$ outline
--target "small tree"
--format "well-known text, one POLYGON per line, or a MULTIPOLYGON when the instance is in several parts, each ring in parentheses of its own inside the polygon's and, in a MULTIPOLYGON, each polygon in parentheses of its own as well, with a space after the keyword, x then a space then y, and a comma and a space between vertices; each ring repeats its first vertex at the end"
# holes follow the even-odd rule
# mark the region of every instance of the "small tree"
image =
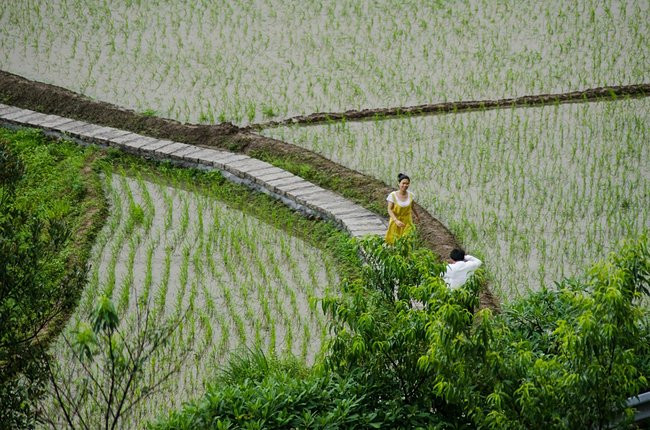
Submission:
POLYGON ((398 427, 435 425, 474 428, 607 428, 618 422, 622 427, 632 411, 625 411, 625 399, 648 387, 649 315, 640 298, 650 287, 650 256, 647 238, 626 244, 606 262, 595 265, 582 280, 569 280, 559 284, 556 291, 545 290, 509 304, 501 315, 492 315, 489 310, 475 311, 479 285, 474 281, 457 290, 449 290, 439 277, 442 267, 425 251, 414 252, 407 242, 389 248, 378 241, 368 241, 362 244, 368 263, 363 279, 344 284, 346 294, 341 298, 330 298, 324 301, 324 308, 333 318, 334 337, 326 361, 329 369, 345 375, 351 375, 364 386, 383 422, 398 427), (418 301, 424 306, 413 306, 418 301))
MULTIPOLYGON (((439 276, 446 267, 430 251, 416 248, 416 239, 411 237, 396 241, 395 246, 386 246, 381 239, 370 239, 361 243, 361 251, 366 261, 362 278, 342 285, 345 292, 343 298, 328 298, 323 301, 323 309, 332 316, 334 334, 325 363, 328 369, 347 376, 352 375, 367 391, 368 398, 374 400, 373 408, 381 414, 381 420, 386 426, 405 427, 433 425, 444 421, 446 415, 460 417, 461 410, 445 399, 441 392, 444 388, 440 381, 439 368, 421 365, 422 360, 434 341, 430 333, 435 333, 444 344, 446 355, 468 353, 459 341, 471 337, 473 312, 478 303, 478 282, 472 281, 461 289, 452 292, 439 276)), ((463 385, 454 385, 458 392, 463 385)), ((469 365, 457 360, 458 364, 469 365)))
POLYGON ((161 356, 164 348, 184 317, 176 318, 161 322, 152 317, 147 306, 135 305, 136 315, 132 324, 127 324, 128 331, 120 328, 121 324, 113 303, 105 296, 101 296, 92 315, 91 323, 79 321, 71 336, 63 335, 64 342, 74 353, 72 362, 63 366, 50 359, 49 365, 50 393, 54 398, 56 407, 40 411, 39 419, 57 429, 63 424, 72 429, 113 429, 124 426, 136 406, 149 398, 173 375, 179 371, 189 351, 184 351, 177 361, 156 360, 156 369, 149 369, 150 375, 146 374, 147 367, 151 367, 151 361, 161 356))

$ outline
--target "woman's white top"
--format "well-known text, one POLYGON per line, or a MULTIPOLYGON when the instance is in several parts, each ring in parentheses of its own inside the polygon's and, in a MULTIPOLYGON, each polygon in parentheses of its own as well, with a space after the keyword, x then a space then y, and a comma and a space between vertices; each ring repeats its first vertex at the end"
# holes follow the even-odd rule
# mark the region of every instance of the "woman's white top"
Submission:
POLYGON ((389 202, 393 202, 391 203, 397 204, 402 207, 406 207, 415 199, 415 195, 411 191, 407 191, 408 198, 404 201, 400 200, 396 195, 397 191, 391 192, 386 199, 389 202))

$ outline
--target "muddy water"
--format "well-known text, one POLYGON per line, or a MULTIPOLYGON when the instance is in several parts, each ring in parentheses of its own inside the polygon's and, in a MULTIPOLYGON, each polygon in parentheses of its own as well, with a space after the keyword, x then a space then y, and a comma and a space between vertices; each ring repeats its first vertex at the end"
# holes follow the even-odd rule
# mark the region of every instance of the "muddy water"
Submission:
POLYGON ((409 172, 419 202, 454 230, 470 252, 476 253, 484 259, 495 280, 495 289, 505 299, 550 285, 564 277, 580 275, 590 263, 605 257, 607 252, 616 250, 618 240, 650 230, 650 124, 650 100, 635 100, 444 115, 434 117, 267 130, 264 134, 314 150, 335 161, 393 184, 398 172, 409 172))
MULTIPOLYGON (((127 333, 136 330, 128 323, 136 317, 137 302, 144 302, 157 324, 188 310, 187 316, 170 344, 158 357, 154 368, 147 368, 145 378, 162 373, 186 351, 191 351, 181 369, 135 416, 135 422, 141 422, 161 411, 167 411, 202 393, 204 384, 232 353, 241 349, 258 347, 267 353, 292 354, 311 364, 319 352, 326 322, 323 315, 309 306, 310 298, 322 296, 326 290, 335 291, 338 280, 331 270, 332 262, 318 250, 257 219, 235 210, 208 196, 158 182, 115 175, 106 180, 114 209, 94 251, 91 281, 82 298, 80 306, 70 325, 77 319, 87 319, 96 297, 114 283, 112 297, 122 317, 122 330, 127 333), (132 203, 143 209, 144 219, 131 230, 127 229, 132 203)), ((62 363, 71 362, 70 352, 59 343, 58 348, 62 363)))
POLYGON ((312 112, 420 104, 454 100, 500 98, 539 93, 554 93, 600 86, 642 83, 650 80, 649 4, 646 0, 565 2, 560 0, 541 2, 495 2, 488 0, 467 0, 460 2, 329 2, 324 4, 264 0, 218 3, 208 2, 141 2, 135 3, 67 0, 30 2, 6 0, 0 13, 0 68, 33 79, 66 87, 94 98, 141 111, 152 109, 161 115, 185 121, 215 122, 223 119, 241 124, 266 119, 272 115, 283 117, 312 112))

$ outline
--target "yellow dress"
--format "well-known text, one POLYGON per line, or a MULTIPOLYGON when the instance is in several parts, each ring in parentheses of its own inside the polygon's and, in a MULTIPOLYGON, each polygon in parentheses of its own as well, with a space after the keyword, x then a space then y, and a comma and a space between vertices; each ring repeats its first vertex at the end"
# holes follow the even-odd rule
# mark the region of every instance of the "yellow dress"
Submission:
POLYGON ((404 227, 398 227, 391 217, 385 238, 386 243, 391 244, 398 238, 403 236, 414 228, 412 217, 412 209, 413 201, 412 194, 408 193, 409 202, 407 206, 403 207, 398 203, 396 192, 392 192, 393 203, 393 207, 392 209, 397 219, 404 223, 404 227))

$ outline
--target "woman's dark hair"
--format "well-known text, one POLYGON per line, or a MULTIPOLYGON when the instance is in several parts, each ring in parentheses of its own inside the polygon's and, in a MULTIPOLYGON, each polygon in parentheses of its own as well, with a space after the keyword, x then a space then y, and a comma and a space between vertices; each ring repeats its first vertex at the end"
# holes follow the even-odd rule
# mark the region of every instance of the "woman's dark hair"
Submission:
POLYGON ((408 175, 401 173, 399 173, 398 176, 398 183, 405 179, 407 179, 410 183, 410 179, 408 175))
POLYGON ((457 248, 452 250, 450 254, 450 258, 454 261, 463 261, 465 257, 465 251, 457 248))

